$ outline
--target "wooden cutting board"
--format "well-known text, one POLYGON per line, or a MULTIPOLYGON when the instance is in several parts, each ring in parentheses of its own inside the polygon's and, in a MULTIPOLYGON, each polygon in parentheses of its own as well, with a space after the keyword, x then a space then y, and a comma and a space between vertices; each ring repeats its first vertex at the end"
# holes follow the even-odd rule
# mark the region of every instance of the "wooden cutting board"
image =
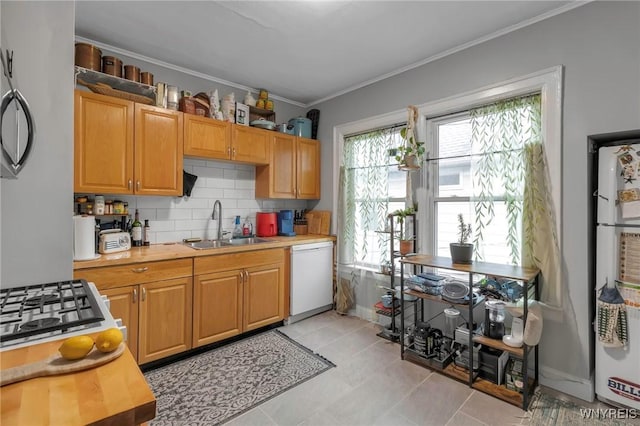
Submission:
POLYGON ((331 211, 324 211, 314 210, 306 213, 306 217, 308 225, 308 234, 325 235, 330 235, 331 215, 331 211))
POLYGON ((66 360, 58 353, 40 361, 11 368, 0 371, 0 386, 6 385, 33 378, 70 373, 84 370, 96 367, 107 363, 119 357, 125 351, 125 344, 121 343, 119 347, 114 351, 107 353, 103 353, 94 348, 86 357, 78 360, 66 360))

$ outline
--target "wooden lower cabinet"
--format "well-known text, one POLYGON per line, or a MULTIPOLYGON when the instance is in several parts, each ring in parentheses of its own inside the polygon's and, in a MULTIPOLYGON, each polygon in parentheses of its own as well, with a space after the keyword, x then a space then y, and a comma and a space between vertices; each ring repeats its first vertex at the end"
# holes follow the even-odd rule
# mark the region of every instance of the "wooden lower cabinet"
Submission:
POLYGON ((126 332, 127 336, 126 342, 133 356, 137 361, 138 357, 138 296, 139 292, 137 284, 136 286, 129 286, 104 290, 101 290, 100 293, 108 297, 110 302, 110 312, 114 318, 121 319, 127 330, 126 332))
POLYGON ((279 321, 283 319, 284 309, 284 301, 282 284, 283 264, 275 264, 261 267, 248 268, 245 273, 244 294, 244 305, 245 309, 243 317, 243 330, 248 331, 262 327, 279 321))
POLYGON ((285 286, 289 283, 285 278, 285 249, 272 249, 249 252, 195 258, 194 263, 195 287, 194 295, 195 299, 193 321, 193 347, 204 345, 284 320, 285 311, 285 286))
POLYGON ((194 286, 193 345, 195 347, 215 342, 240 334, 243 327, 242 311, 243 297, 243 278, 242 271, 233 270, 218 273, 214 273, 196 276, 194 286))
POLYGON ((185 351, 191 348, 192 322, 192 278, 181 278, 140 285, 139 330, 138 363, 143 364, 185 351))
POLYGON ((113 317, 121 320, 127 328, 127 346, 140 365, 185 351, 191 348, 192 337, 193 263, 192 259, 177 259, 173 260, 93 268, 74 271, 74 279, 83 279, 94 282, 100 293, 108 297, 110 301, 110 311, 113 317))

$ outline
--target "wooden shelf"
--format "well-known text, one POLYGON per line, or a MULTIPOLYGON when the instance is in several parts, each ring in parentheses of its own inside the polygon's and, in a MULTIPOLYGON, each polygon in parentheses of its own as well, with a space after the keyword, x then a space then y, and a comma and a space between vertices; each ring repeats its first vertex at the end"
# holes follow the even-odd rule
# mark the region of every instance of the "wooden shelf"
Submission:
MULTIPOLYGON (((469 371, 465 368, 457 366, 452 362, 444 368, 440 368, 428 359, 409 348, 405 348, 405 360, 410 361, 431 369, 441 374, 452 378, 468 385, 469 381, 469 371)), ((482 378, 476 377, 472 384, 472 388, 495 397, 511 404, 522 408, 523 404, 523 394, 506 388, 505 384, 498 385, 488 380, 482 378)), ((529 381, 530 391, 530 395, 532 395, 534 382, 531 378, 529 381)))
POLYGON ((147 97, 155 100, 156 89, 155 86, 151 86, 100 72, 78 66, 75 66, 75 70, 76 76, 80 76, 80 79, 90 84, 102 83, 107 84, 114 89, 147 97))
POLYGON ((414 265, 418 265, 453 270, 463 272, 508 278, 530 282, 541 272, 537 269, 531 268, 526 268, 510 265, 487 263, 489 262, 473 262, 470 264, 453 264, 450 258, 432 256, 423 254, 419 254, 401 260, 402 263, 414 265))
POLYGON ((505 344, 500 340, 494 339, 485 336, 477 335, 473 337, 473 341, 492 348, 504 351, 506 351, 515 356, 522 358, 524 354, 524 348, 522 347, 518 348, 509 346, 505 344))

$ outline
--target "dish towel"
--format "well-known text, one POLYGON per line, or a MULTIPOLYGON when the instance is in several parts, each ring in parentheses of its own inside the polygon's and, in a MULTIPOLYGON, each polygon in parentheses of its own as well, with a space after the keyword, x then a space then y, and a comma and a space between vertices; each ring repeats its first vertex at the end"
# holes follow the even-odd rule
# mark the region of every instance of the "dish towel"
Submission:
POLYGON ((615 348, 626 347, 628 340, 628 326, 626 306, 623 298, 616 287, 611 287, 605 286, 601 289, 597 304, 597 315, 598 339, 603 346, 615 348))

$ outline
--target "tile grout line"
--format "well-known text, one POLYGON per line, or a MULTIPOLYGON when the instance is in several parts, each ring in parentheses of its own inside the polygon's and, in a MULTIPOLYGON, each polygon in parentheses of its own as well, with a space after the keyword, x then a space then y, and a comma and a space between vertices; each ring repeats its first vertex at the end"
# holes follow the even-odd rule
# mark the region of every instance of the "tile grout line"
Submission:
POLYGON ((473 389, 469 395, 454 413, 445 425, 449 425, 449 424, 455 416, 459 413, 463 415, 467 416, 479 422, 484 425, 488 425, 486 423, 466 413, 462 412, 461 413, 461 409, 477 391, 473 389))

